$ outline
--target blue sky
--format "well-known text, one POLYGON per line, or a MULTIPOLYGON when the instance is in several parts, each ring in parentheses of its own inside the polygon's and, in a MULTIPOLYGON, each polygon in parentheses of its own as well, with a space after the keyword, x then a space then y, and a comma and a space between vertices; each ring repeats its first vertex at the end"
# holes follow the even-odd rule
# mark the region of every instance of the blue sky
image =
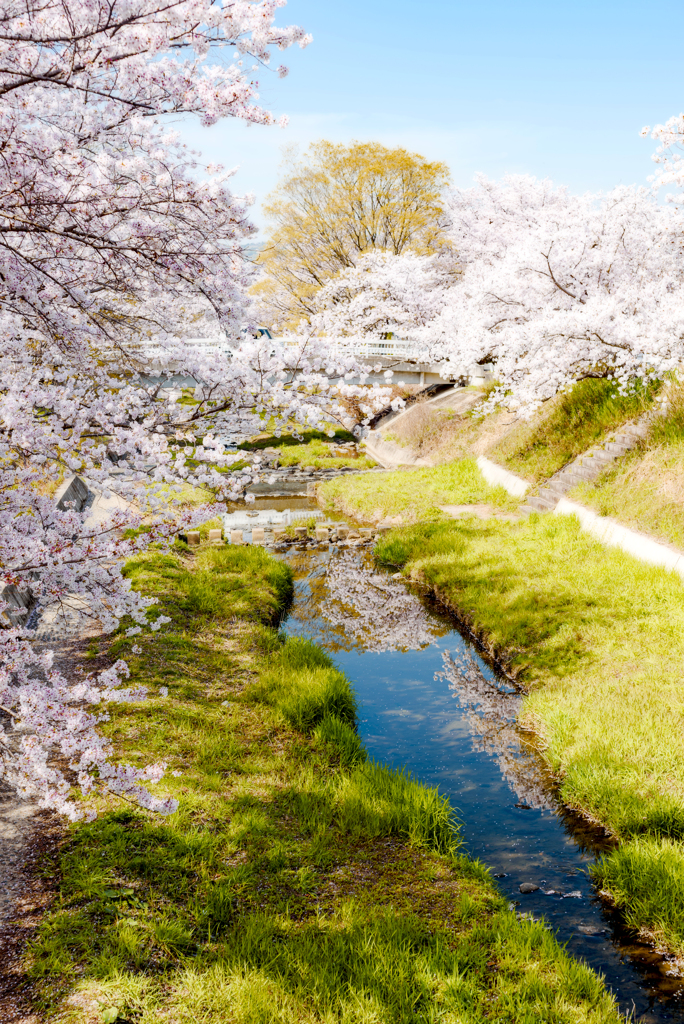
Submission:
POLYGON ((641 126, 663 121, 684 109, 684 5, 664 2, 641 3, 583 2, 562 5, 537 2, 408 2, 401 0, 290 0, 279 16, 280 23, 299 23, 315 36, 310 48, 275 55, 275 66, 284 61, 292 71, 284 81, 268 71, 260 74, 262 102, 277 114, 289 114, 288 129, 253 127, 226 121, 207 130, 186 121, 182 127, 184 138, 208 158, 239 169, 234 179, 234 192, 256 194, 255 221, 262 223, 258 204, 277 181, 283 145, 305 146, 319 137, 339 141, 376 139, 388 145, 401 145, 449 164, 455 184, 468 185, 479 170, 494 178, 509 172, 524 172, 568 184, 574 191, 601 190, 619 184, 644 183, 652 170, 653 141, 639 138, 641 126))

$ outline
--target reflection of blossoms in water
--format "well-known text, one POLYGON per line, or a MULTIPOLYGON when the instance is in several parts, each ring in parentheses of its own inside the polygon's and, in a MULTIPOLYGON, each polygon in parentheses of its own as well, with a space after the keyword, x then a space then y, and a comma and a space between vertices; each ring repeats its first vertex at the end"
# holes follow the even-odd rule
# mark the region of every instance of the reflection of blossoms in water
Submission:
POLYGON ((356 552, 347 551, 330 560, 326 575, 328 599, 321 607, 321 612, 330 623, 371 652, 417 649, 430 644, 444 631, 437 623, 431 621, 419 599, 407 591, 403 583, 364 565, 356 552))
POLYGON ((453 654, 447 650, 443 655, 444 671, 435 674, 437 679, 445 679, 459 701, 472 733, 474 750, 484 752, 495 758, 502 774, 523 805, 540 809, 555 809, 555 803, 548 792, 549 786, 540 769, 537 757, 523 746, 516 722, 521 703, 521 695, 499 681, 486 678, 474 653, 465 647, 453 654))

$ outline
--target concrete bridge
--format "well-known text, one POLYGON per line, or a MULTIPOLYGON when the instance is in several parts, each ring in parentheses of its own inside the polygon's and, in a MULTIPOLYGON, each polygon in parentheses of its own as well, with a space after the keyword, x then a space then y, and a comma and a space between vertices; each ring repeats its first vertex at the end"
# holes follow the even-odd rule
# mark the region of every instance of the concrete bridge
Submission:
MULTIPOLYGON (((445 380, 458 381, 463 384, 480 385, 493 378, 492 371, 478 365, 464 366, 463 371, 457 374, 451 372, 445 377, 440 373, 443 364, 420 361, 414 345, 405 339, 391 338, 384 340, 369 340, 356 345, 352 353, 360 360, 381 366, 380 372, 371 374, 367 379, 372 383, 385 383, 384 372, 389 369, 393 371, 392 383, 414 385, 422 388, 445 380)), ((227 342, 219 339, 191 338, 185 342, 190 348, 203 349, 210 353, 221 353, 230 354, 231 348, 227 342)), ((177 375, 172 382, 175 387, 193 387, 198 383, 191 377, 177 375)), ((286 339, 275 337, 273 342, 288 344, 286 339)), ((358 383, 358 379, 354 378, 349 383, 358 383)), ((155 381, 154 376, 149 376, 149 381, 155 381)), ((296 342, 292 341, 290 346, 295 347, 296 342)))

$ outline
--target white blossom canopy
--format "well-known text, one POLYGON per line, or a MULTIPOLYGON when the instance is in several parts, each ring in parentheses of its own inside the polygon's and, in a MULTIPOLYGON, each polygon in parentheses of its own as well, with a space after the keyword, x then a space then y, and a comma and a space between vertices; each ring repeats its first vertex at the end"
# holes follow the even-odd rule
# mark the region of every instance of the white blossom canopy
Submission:
MULTIPOLYGON (((10 0, 0 14, 0 326, 5 340, 0 355, 0 585, 30 586, 40 605, 81 595, 107 632, 128 616, 133 632, 146 625, 150 602, 132 590, 119 569, 126 556, 216 511, 212 507, 181 515, 164 507, 162 489, 183 481, 212 488, 220 501, 242 494, 253 477, 229 471, 235 456, 225 450, 224 439, 255 432, 265 423, 324 427, 337 419, 352 427, 345 399, 356 392, 348 380, 363 371, 347 355, 330 356, 305 337, 286 350, 265 340, 239 343, 248 320, 243 291, 251 276, 242 245, 251 232, 246 201, 233 197, 221 167, 201 173, 195 158, 168 129, 165 115, 192 114, 208 125, 228 116, 269 125, 275 118, 258 104, 255 64, 267 72, 271 51, 310 41, 301 28, 279 28, 274 21, 285 0, 107 0, 10 0), (78 472, 107 494, 115 490, 125 502, 104 526, 87 526, 85 513, 58 510, 46 493, 58 475, 78 472), (193 406, 178 403, 162 386, 174 373, 203 382, 203 399, 193 406), (185 344, 200 324, 225 342, 208 353, 185 344), (122 530, 150 520, 153 531, 126 541, 122 530), (155 352, 156 377, 140 377, 155 352), (116 465, 123 457, 129 473, 115 478, 116 465)), ((117 682, 127 674, 123 662, 97 680, 67 681, 51 668, 51 656, 36 653, 30 630, 0 629, 0 767, 23 792, 73 817, 83 812, 69 799, 71 780, 85 793, 100 787, 168 812, 174 805, 146 795, 141 783, 160 778, 160 766, 144 771, 115 767, 86 705, 114 699, 117 682), (19 755, 6 732, 12 722, 23 725, 19 755), (51 759, 56 752, 69 759, 71 774, 59 771, 51 759)))

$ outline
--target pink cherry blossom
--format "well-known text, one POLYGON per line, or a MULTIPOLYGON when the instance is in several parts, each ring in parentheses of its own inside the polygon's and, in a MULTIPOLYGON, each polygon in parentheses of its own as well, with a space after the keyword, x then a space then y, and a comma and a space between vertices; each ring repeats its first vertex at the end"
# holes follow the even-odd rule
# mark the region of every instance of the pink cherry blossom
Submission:
MULTIPOLYGON (((39 606, 76 604, 106 635, 126 620, 130 637, 167 622, 120 572, 125 559, 215 515, 259 478, 258 460, 246 473, 230 471, 238 456, 225 445, 273 424, 276 431, 293 422, 303 428, 353 423, 344 400, 360 391, 348 381, 366 372, 350 354, 329 355, 318 341, 303 335, 288 347, 242 333, 251 326, 246 289, 253 275, 243 246, 253 231, 246 201, 230 193, 230 172, 204 168, 169 127, 169 115, 195 115, 206 125, 226 116, 271 125, 276 119, 259 104, 252 69, 255 60, 268 72, 271 51, 310 41, 302 29, 274 23, 284 0, 175 0, 162 6, 155 0, 38 0, 12 0, 5 6, 0 37, 0 325, 4 340, 0 357, 0 591, 9 585, 31 590, 39 606), (117 505, 102 519, 91 521, 88 510, 58 509, 49 494, 50 484, 75 472, 117 505), (184 484, 209 488, 217 501, 191 511, 179 509, 169 489, 184 484), (175 376, 202 382, 198 404, 185 404, 171 386, 175 376), (131 537, 129 532, 144 524, 150 531, 131 537), (196 337, 211 339, 212 345, 192 345, 196 337)), ((143 697, 140 689, 123 689, 124 663, 85 681, 58 674, 27 623, 0 630, 0 771, 24 793, 72 817, 92 811, 71 799, 74 784, 84 797, 103 790, 162 813, 172 813, 176 802, 150 795, 144 784, 161 780, 163 766, 140 770, 116 764, 97 727, 104 717, 85 709, 143 697)), ((368 406, 383 405, 387 392, 378 388, 368 406)))

